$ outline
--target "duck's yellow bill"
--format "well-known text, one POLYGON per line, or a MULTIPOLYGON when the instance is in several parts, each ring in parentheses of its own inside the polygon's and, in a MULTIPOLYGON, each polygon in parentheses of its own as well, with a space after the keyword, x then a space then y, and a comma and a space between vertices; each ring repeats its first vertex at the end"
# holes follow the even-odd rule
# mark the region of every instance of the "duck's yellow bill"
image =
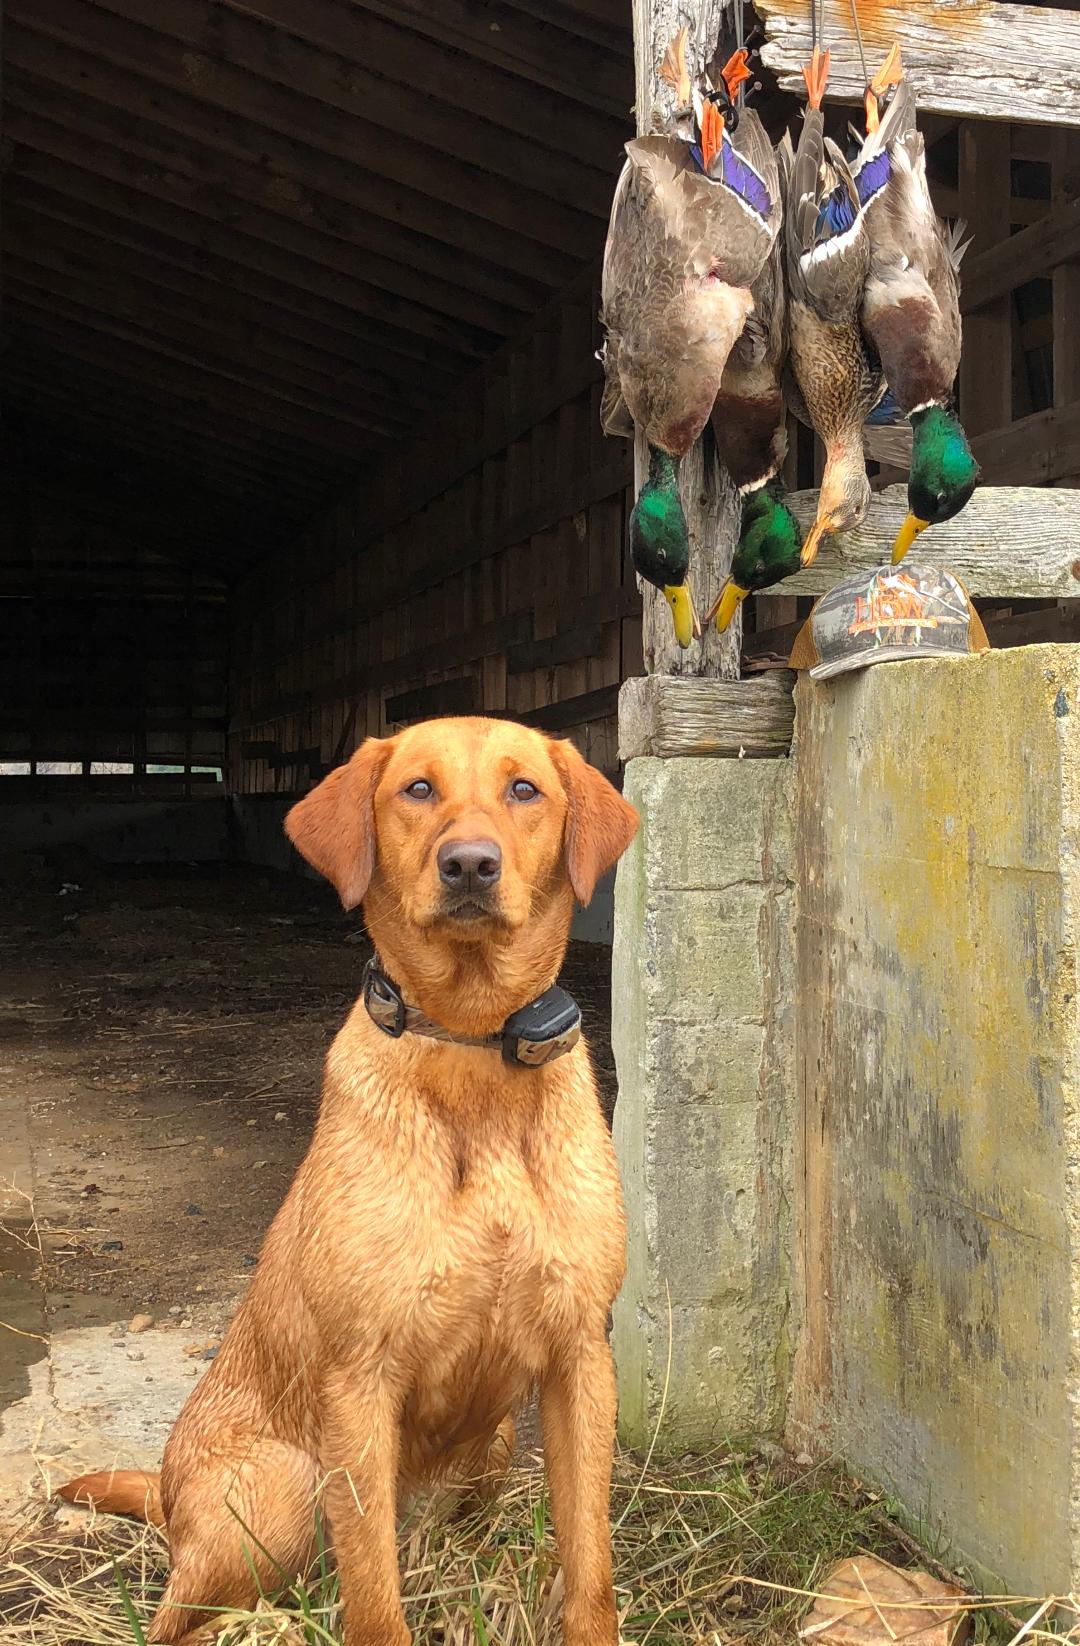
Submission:
POLYGON ((919 534, 929 526, 930 522, 924 520, 909 512, 906 517, 895 541, 892 552, 892 564, 897 564, 903 559, 919 534))
POLYGON ((718 632, 724 632, 728 628, 739 606, 750 591, 741 587, 729 578, 723 587, 705 619, 706 625, 715 617, 718 632))
POLYGON ((678 586, 665 586, 663 592, 673 614, 675 634, 678 645, 683 649, 687 649, 695 637, 700 636, 701 629, 697 617, 689 585, 684 583, 678 586))

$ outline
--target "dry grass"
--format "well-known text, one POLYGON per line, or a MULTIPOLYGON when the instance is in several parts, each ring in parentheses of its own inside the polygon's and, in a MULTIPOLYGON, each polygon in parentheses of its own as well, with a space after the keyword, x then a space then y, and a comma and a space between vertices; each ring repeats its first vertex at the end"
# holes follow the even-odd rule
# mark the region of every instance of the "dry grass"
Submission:
MULTIPOLYGON (((906 1566, 920 1551, 889 1519, 882 1502, 831 1467, 797 1470, 783 1459, 727 1455, 646 1470, 629 1459, 617 1469, 613 1503, 617 1583, 623 1640, 656 1646, 687 1642, 791 1644, 800 1617, 834 1560, 866 1549, 906 1566)), ((556 1646, 560 1585, 541 1472, 533 1460, 517 1466, 494 1514, 457 1524, 426 1510, 404 1527, 401 1563, 407 1617, 417 1642, 456 1646, 556 1646)), ((133 1646, 153 1609, 167 1569, 164 1542, 148 1528, 102 1517, 74 1530, 59 1527, 50 1509, 37 1509, 18 1527, 6 1550, 0 1548, 0 1638, 6 1646, 133 1646)), ((325 1559, 305 1587, 295 1583, 248 1615, 220 1618, 210 1635, 234 1646, 328 1646, 337 1639, 337 1586, 331 1563, 325 1559)), ((994 1617, 979 1610, 974 1638, 986 1641, 995 1630, 994 1617)), ((1024 1638, 1046 1637, 1045 1611, 1024 1638)), ((997 1630, 1006 1641, 1017 1629, 999 1620, 997 1630)))

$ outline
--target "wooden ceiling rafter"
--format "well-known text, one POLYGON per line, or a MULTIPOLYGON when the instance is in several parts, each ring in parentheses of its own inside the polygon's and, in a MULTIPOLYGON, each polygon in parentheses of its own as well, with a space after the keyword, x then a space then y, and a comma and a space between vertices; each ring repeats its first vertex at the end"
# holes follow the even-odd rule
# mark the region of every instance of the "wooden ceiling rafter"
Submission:
POLYGON ((50 268, 44 260, 24 266, 15 255, 9 258, 5 286, 11 312, 18 318, 23 309, 44 311, 116 337, 152 346, 156 336, 194 363, 201 361, 209 370, 255 386, 282 399, 353 423, 353 407, 362 406, 364 415, 378 420, 378 432, 396 433, 411 426, 412 418, 406 405, 351 375, 329 376, 326 371, 314 370, 301 349, 295 358, 267 345, 257 327, 251 327, 246 337, 235 337, 172 304, 166 312, 152 295, 141 304, 118 285, 88 285, 83 277, 75 280, 50 268), (257 372, 250 362, 260 363, 257 372))
MULTIPOLYGON (((224 6, 196 9, 186 0, 158 0, 148 9, 143 0, 96 0, 91 12, 72 0, 23 0, 25 14, 41 32, 227 110, 258 109, 255 118, 279 119, 282 111, 294 110, 294 124, 303 123, 306 140, 321 147, 348 119, 356 153, 364 153, 364 135, 373 125, 409 146, 422 162, 428 150, 513 183, 526 207, 531 192, 562 202, 572 199, 578 208, 606 219, 610 200, 610 169, 604 144, 593 159, 571 150, 556 157, 544 145, 544 131, 520 132, 497 125, 480 102, 466 112, 439 98, 419 95, 409 82, 392 80, 362 58, 336 59, 300 38, 287 37, 266 22, 224 6)), ((441 90, 449 78, 444 65, 441 90)))
POLYGON ((432 382, 449 389, 463 369, 459 360, 456 373, 418 351, 411 372, 404 371, 401 356, 379 347, 375 328, 367 336, 309 319, 284 305, 288 295, 282 290, 275 301, 242 289, 210 272, 204 262, 196 274, 175 259, 151 255, 130 239, 119 241, 88 214, 75 249, 70 236, 71 222, 42 211, 39 202, 5 201, 6 254, 10 265, 46 268, 94 283, 107 281, 121 291, 130 288, 164 305, 178 304, 175 312, 219 315, 245 337, 260 331, 274 340, 274 347, 293 345, 310 361, 324 357, 336 370, 361 368, 369 374, 373 387, 397 394, 404 405, 429 405, 432 382), (258 310, 252 308, 252 295, 258 295, 258 310))
MULTIPOLYGON (((4 404, 64 428, 95 428, 145 470, 156 464, 181 493, 186 475, 215 505, 199 517, 225 570, 237 571, 396 443, 445 418, 463 382, 551 304, 598 256, 632 101, 632 45, 619 0, 323 0, 49 0, 13 0, 5 10, 5 272, 9 333, 2 390, 4 404)), ((123 465, 105 469, 116 498, 95 499, 96 511, 113 523, 125 502, 123 465)), ((173 548, 186 530, 170 524, 173 548)))
MULTIPOLYGON (((256 158, 242 159, 215 149, 210 131, 200 140, 140 114, 118 123, 111 104, 27 71, 8 59, 5 65, 6 124, 14 142, 36 142, 31 134, 45 122, 76 137, 84 168, 126 182, 183 207, 231 224, 254 237, 336 268, 409 302, 436 309, 450 319, 501 335, 531 311, 544 285, 467 253, 468 224, 463 215, 450 212, 439 221, 445 244, 366 212, 362 205, 335 200, 262 167, 256 158), (450 250, 457 260, 447 265, 450 250)), ((473 224, 473 245, 488 240, 482 225, 473 224)), ((353 190, 359 200, 363 185, 353 190)))
POLYGON ((172 409, 167 426, 152 420, 152 405, 119 395, 100 381, 69 373, 62 381, 43 381, 34 360, 5 357, 5 382, 8 401, 16 417, 39 411, 55 420, 71 416, 72 383, 89 395, 99 436, 115 440, 116 450, 127 449, 146 458, 174 459, 177 470, 184 467, 210 490, 250 500, 253 487, 269 509, 285 508, 299 516, 315 508, 336 476, 327 470, 322 484, 305 480, 294 469, 233 439, 226 443, 200 426, 198 417, 182 418, 172 409))
POLYGON ((260 240, 215 217, 162 198, 153 188, 154 174, 136 173, 121 153, 110 176, 103 171, 109 155, 100 145, 93 172, 86 168, 83 147, 53 122, 20 118, 8 111, 5 120, 10 136, 17 133, 5 180, 5 201, 19 187, 32 194, 42 188, 70 203, 68 207, 102 211, 128 227, 131 237, 146 229, 186 245, 193 260, 205 255, 242 271, 242 277, 268 278, 281 284, 292 301, 312 300, 332 305, 345 323, 375 324, 407 355, 412 349, 421 360, 432 345, 446 356, 473 362, 491 352, 498 335, 454 321, 315 260, 310 254, 298 254, 260 240))

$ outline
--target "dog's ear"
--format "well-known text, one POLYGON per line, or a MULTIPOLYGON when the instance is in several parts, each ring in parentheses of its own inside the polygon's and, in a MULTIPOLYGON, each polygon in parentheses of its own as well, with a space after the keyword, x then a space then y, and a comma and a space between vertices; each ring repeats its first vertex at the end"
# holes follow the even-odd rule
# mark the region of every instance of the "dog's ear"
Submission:
POLYGON ((366 739, 346 764, 330 773, 319 785, 289 810, 284 821, 285 833, 302 856, 334 885, 346 910, 354 909, 365 896, 375 864, 374 794, 389 754, 391 739, 366 739))
POLYGON ((566 854, 569 877, 577 901, 584 907, 590 902, 598 880, 618 859, 634 839, 639 825, 638 814, 599 770, 588 763, 570 742, 561 741, 552 743, 552 754, 563 780, 569 804, 566 839, 566 854))

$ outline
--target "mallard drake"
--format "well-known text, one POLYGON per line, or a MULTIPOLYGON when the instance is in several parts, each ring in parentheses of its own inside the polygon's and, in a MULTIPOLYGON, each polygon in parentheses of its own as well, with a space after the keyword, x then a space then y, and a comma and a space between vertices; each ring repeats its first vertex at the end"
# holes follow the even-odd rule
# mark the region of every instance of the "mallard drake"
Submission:
POLYGON ((678 488, 678 466, 709 420, 729 356, 753 309, 752 291, 779 233, 781 206, 775 155, 756 113, 732 108, 736 88, 747 73, 743 51, 725 65, 722 113, 712 92, 696 93, 686 66, 687 30, 672 43, 662 72, 675 91, 674 133, 645 136, 626 144, 627 160, 615 191, 602 272, 605 386, 600 418, 607 433, 628 434, 635 424, 644 431, 649 449, 649 473, 630 518, 630 553, 637 572, 663 592, 672 609, 678 644, 687 647, 698 627, 688 583, 689 539, 678 488))
POLYGON ((751 592, 771 585, 799 569, 800 534, 797 523, 784 501, 782 482, 777 478, 787 452, 786 404, 781 376, 786 350, 785 303, 781 245, 778 238, 752 290, 754 309, 728 360, 711 417, 719 455, 742 498, 740 533, 728 578, 705 621, 715 616, 719 630, 726 630, 743 599, 751 592))
POLYGON ((867 96, 868 133, 852 168, 867 227, 871 260, 863 292, 861 315, 863 328, 881 362, 891 400, 912 425, 913 438, 908 490, 908 513, 893 549, 893 563, 901 560, 921 530, 958 514, 972 495, 979 471, 962 426, 948 407, 960 361, 961 335, 958 270, 965 247, 959 244, 960 230, 950 230, 935 213, 927 183, 924 140, 917 129, 914 89, 901 72, 898 50, 895 46, 867 96), (883 81, 898 87, 881 122, 876 121, 871 92, 883 81))
POLYGON ((870 265, 870 248, 865 218, 852 172, 838 146, 825 136, 821 104, 828 81, 829 54, 816 47, 810 64, 804 71, 809 96, 796 152, 787 137, 778 149, 785 202, 785 244, 788 285, 789 362, 795 385, 793 409, 805 416, 825 444, 826 458, 815 520, 802 548, 802 564, 812 562, 824 535, 856 526, 866 517, 871 495, 863 454, 862 426, 884 392, 881 370, 869 352, 860 321, 863 292, 870 265))
POLYGON ((798 523, 784 500, 782 483, 775 479, 749 493, 743 498, 739 540, 733 559, 730 574, 705 621, 715 616, 720 632, 727 628, 740 604, 751 591, 767 588, 798 571, 800 564, 801 533, 798 523))

